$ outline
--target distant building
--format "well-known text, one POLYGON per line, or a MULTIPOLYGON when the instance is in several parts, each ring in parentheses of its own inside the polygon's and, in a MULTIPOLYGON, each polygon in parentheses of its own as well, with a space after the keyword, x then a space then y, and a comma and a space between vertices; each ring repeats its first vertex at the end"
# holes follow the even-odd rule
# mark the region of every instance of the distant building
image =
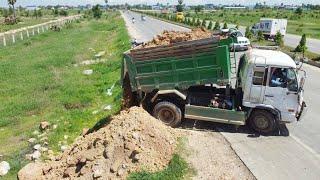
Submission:
POLYGON ((217 7, 213 4, 205 4, 204 7, 206 9, 215 9, 217 7))
POLYGON ((225 7, 222 8, 226 9, 247 9, 247 7, 243 6, 229 6, 225 7))
POLYGON ((25 8, 28 10, 37 10, 38 8, 38 6, 26 6, 25 8))
POLYGON ((87 4, 86 7, 86 9, 92 9, 92 5, 91 4, 87 4))
POLYGON ((152 10, 161 10, 162 9, 160 5, 153 5, 152 8, 152 10))

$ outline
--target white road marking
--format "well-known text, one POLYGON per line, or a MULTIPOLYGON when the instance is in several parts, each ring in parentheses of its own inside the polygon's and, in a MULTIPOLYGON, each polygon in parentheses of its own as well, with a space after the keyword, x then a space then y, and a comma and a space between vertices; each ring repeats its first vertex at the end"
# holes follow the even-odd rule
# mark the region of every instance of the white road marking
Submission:
POLYGON ((291 134, 290 133, 290 137, 291 137, 299 144, 312 154, 319 160, 320 160, 320 154, 318 153, 309 146, 304 143, 297 137, 291 134))

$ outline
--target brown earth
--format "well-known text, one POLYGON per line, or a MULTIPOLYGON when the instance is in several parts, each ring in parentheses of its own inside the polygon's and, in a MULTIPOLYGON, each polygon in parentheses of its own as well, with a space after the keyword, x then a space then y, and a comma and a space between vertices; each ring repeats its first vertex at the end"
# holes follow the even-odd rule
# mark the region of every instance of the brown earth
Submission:
POLYGON ((64 178, 71 179, 77 178, 84 179, 93 179, 97 178, 108 179, 124 179, 130 172, 141 171, 141 170, 156 171, 163 169, 168 163, 172 157, 176 146, 176 141, 177 133, 171 128, 163 124, 151 116, 141 108, 133 107, 128 110, 123 111, 118 115, 112 118, 111 123, 97 131, 77 139, 75 143, 67 150, 53 161, 45 163, 33 163, 28 165, 20 171, 18 175, 19 179, 60 179, 64 178), (32 169, 33 173, 30 173, 30 168, 32 169))
POLYGON ((196 172, 196 175, 191 179, 247 179, 252 180, 256 179, 235 153, 224 137, 218 132, 195 131, 191 130, 174 129, 165 125, 151 116, 144 109, 137 107, 133 107, 123 111, 118 115, 113 117, 108 125, 95 132, 79 137, 73 145, 62 154, 54 158, 52 161, 31 163, 18 172, 18 179, 22 180, 62 179, 125 179, 129 173, 143 170, 152 171, 152 172, 164 169, 168 164, 176 148, 177 138, 183 136, 187 138, 185 149, 188 153, 179 152, 196 172))
POLYGON ((144 48, 153 47, 164 45, 169 45, 175 43, 194 40, 203 39, 212 37, 212 32, 204 28, 197 28, 195 29, 191 29, 193 30, 189 32, 173 31, 165 31, 161 34, 160 34, 155 37, 154 37, 152 41, 148 42, 140 47, 144 48))

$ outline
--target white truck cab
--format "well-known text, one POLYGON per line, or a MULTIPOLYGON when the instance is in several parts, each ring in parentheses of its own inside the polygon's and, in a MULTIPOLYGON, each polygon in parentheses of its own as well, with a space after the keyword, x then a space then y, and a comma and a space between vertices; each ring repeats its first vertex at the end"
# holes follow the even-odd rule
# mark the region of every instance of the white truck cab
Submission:
POLYGON ((300 74, 296 64, 292 58, 283 52, 267 50, 254 49, 249 51, 246 55, 242 56, 239 65, 239 78, 237 84, 238 87, 242 88, 243 92, 243 101, 242 99, 243 106, 252 109, 264 109, 272 113, 277 116, 280 123, 288 123, 296 121, 300 119, 303 111, 305 112, 306 105, 303 100, 303 86, 305 79, 305 74, 302 76, 298 75, 300 74))

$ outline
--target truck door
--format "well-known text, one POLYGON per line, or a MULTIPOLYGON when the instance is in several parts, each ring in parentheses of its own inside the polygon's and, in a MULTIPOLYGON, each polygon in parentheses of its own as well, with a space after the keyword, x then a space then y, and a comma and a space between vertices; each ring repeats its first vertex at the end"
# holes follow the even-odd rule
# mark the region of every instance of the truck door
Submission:
POLYGON ((268 82, 265 91, 264 100, 264 104, 272 106, 279 110, 281 113, 282 121, 290 122, 295 120, 296 112, 298 108, 298 87, 295 72, 293 69, 287 68, 271 67, 269 71, 268 82))
POLYGON ((266 80, 267 76, 268 68, 264 66, 257 66, 253 68, 253 74, 251 87, 250 92, 250 102, 255 103, 263 103, 265 87, 266 85, 266 80))
POLYGON ((299 109, 299 104, 300 104, 299 100, 298 85, 297 77, 295 69, 291 68, 288 68, 286 72, 286 93, 285 97, 286 97, 285 101, 286 105, 286 109, 290 119, 295 120, 293 117, 296 117, 297 113, 299 109))

